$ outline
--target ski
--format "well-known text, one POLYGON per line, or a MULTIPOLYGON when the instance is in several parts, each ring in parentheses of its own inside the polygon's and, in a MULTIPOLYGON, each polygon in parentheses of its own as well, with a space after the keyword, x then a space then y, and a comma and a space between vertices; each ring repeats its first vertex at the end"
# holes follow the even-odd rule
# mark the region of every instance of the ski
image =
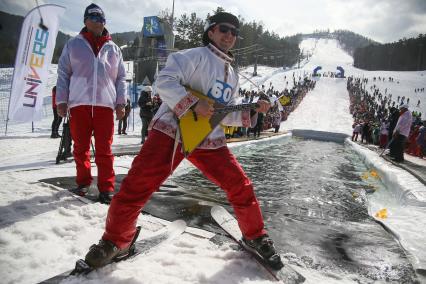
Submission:
POLYGON ((274 280, 293 284, 303 283, 306 280, 303 276, 293 269, 289 265, 285 265, 281 269, 275 270, 269 266, 265 260, 258 253, 254 251, 250 248, 246 246, 242 240, 242 234, 238 225, 237 221, 224 207, 220 206, 214 206, 211 210, 211 216, 224 231, 242 248, 252 256, 260 266, 262 266, 274 280))
MULTIPOLYGON (((180 235, 185 231, 186 227, 186 223, 182 220, 176 220, 165 227, 153 236, 145 239, 137 240, 140 231, 140 227, 137 228, 136 234, 132 242, 131 247, 129 254, 118 259, 113 260, 112 262, 106 265, 106 266, 116 262, 120 262, 136 257, 136 256, 146 254, 150 252, 161 245, 172 240, 180 235)), ((71 270, 65 272, 43 281, 38 284, 54 284, 59 283, 64 280, 73 277, 83 277, 96 269, 89 266, 83 259, 79 259, 76 263, 75 268, 71 270)))

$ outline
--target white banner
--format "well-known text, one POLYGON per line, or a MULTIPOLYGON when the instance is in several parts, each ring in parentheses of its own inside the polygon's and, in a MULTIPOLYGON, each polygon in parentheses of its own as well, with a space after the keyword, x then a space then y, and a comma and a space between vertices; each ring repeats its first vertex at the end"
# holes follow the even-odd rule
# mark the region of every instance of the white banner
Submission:
POLYGON ((40 120, 42 116, 42 108, 43 98, 46 94, 46 85, 48 78, 48 68, 51 62, 55 46, 59 23, 59 17, 64 13, 65 8, 57 5, 47 4, 31 10, 26 16, 22 25, 18 49, 15 61, 15 65, 10 98, 8 117, 10 120, 23 122, 40 120), (45 31, 41 26, 41 22, 40 13, 43 19, 42 23, 48 28, 45 31))
POLYGON ((132 61, 124 61, 124 63, 126 74, 126 81, 133 81, 134 71, 134 62, 132 61))

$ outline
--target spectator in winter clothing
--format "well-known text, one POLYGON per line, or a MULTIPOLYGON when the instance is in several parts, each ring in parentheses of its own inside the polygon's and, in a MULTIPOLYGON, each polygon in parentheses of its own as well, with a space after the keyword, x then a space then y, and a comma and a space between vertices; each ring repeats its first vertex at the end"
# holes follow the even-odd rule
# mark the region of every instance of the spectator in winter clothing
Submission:
POLYGON ((118 133, 119 135, 124 134, 122 135, 127 135, 126 131, 127 127, 127 122, 131 109, 131 103, 129 99, 127 99, 125 109, 125 114, 122 119, 119 120, 118 129, 118 133))
POLYGON ((411 130, 406 143, 405 152, 411 155, 416 156, 417 156, 418 149, 416 141, 419 131, 420 126, 418 125, 414 125, 411 130))
POLYGON ((260 137, 260 133, 263 129, 264 118, 264 114, 263 113, 259 113, 257 118, 257 122, 254 128, 253 127, 254 138, 259 137, 260 137))
POLYGON ((56 86, 54 86, 52 90, 52 109, 54 117, 51 128, 51 138, 57 138, 61 137, 59 134, 59 128, 62 121, 62 117, 58 115, 57 109, 56 98, 56 86))
POLYGON ((365 121, 362 127, 361 143, 369 143, 371 142, 371 132, 370 125, 368 121, 365 121), (364 141, 365 139, 365 142, 364 141))
POLYGON ((408 107, 407 103, 400 106, 400 116, 394 130, 393 135, 393 140, 389 147, 390 147, 390 154, 391 158, 396 162, 404 162, 404 150, 406 142, 410 132, 412 121, 412 115, 410 111, 408 111, 408 107))
POLYGON ((152 87, 150 86, 144 86, 143 90, 142 91, 138 100, 138 104, 140 108, 140 115, 142 122, 141 139, 141 143, 142 145, 145 141, 146 137, 148 136, 148 127, 153 117, 153 106, 152 91, 152 87))
POLYGON ((380 127, 380 144, 379 142, 380 148, 385 148, 388 142, 388 134, 389 122, 388 122, 385 120, 383 120, 380 127))
POLYGON ((425 156, 426 156, 426 121, 424 121, 421 125, 419 129, 418 136, 417 135, 416 141, 418 149, 418 155, 421 159, 422 158, 425 156))
MULTIPOLYGON (((151 196, 181 162, 184 157, 181 146, 180 139, 177 135, 178 123, 177 119, 189 111, 195 113, 196 117, 210 118, 214 112, 214 107, 207 100, 196 97, 186 86, 226 105, 235 104, 238 96, 238 75, 231 65, 234 56, 228 51, 234 46, 239 30, 239 19, 232 14, 220 12, 209 18, 203 36, 204 46, 170 54, 166 64, 157 77, 156 86, 163 103, 151 123, 149 136, 138 155, 134 160, 127 176, 123 181, 119 192, 114 197, 109 208, 105 232, 99 244, 93 246, 86 256, 86 262, 93 267, 99 267, 128 252, 130 243, 136 232, 135 224, 141 210, 151 196)), ((267 258, 276 269, 282 267, 282 262, 266 232, 259 204, 255 196, 253 186, 236 159, 226 146, 225 136, 222 128, 219 124, 187 158, 191 162, 227 193, 227 198, 233 206, 245 242, 267 258)), ((229 114, 222 120, 222 124, 237 126, 251 126, 250 111, 238 111, 229 114)), ((270 106, 269 102, 260 99, 253 120, 257 119, 257 112, 267 112, 270 106)))
POLYGON ((76 37, 72 38, 65 44, 58 65, 57 96, 57 109, 60 116, 65 117, 69 109, 70 113, 70 126, 71 134, 74 144, 74 149, 73 153, 77 172, 76 179, 77 187, 74 192, 84 196, 92 182, 90 159, 90 146, 92 134, 94 135, 95 143, 95 160, 98 170, 97 186, 100 193, 99 200, 104 203, 109 203, 114 192, 115 174, 113 168, 113 157, 111 147, 114 131, 114 109, 116 113, 116 119, 122 119, 125 114, 126 92, 125 69, 120 48, 114 43, 105 27, 105 15, 102 9, 95 4, 91 4, 84 10, 84 27, 76 37))
POLYGON ((274 129, 274 133, 278 133, 279 131, 281 120, 281 112, 278 105, 279 103, 279 101, 277 99, 274 103, 273 107, 272 107, 270 112, 272 119, 272 125, 274 129))
POLYGON ((159 109, 162 103, 162 101, 158 94, 155 94, 153 97, 152 102, 153 100, 153 105, 152 109, 153 115, 155 115, 159 109))
POLYGON ((392 139, 394 130, 399 118, 399 114, 398 110, 394 107, 391 107, 390 109, 389 126, 389 131, 388 138, 391 139, 392 139))
POLYGON ((357 123, 353 126, 353 130, 352 141, 353 141, 357 142, 358 136, 361 131, 362 127, 361 124, 357 123))

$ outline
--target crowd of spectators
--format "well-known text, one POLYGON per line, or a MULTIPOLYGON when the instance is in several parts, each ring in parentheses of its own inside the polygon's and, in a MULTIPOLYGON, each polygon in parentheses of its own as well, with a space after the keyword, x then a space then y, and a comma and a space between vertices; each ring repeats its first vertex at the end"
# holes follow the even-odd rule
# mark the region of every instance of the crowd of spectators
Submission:
POLYGON ((272 106, 266 115, 259 113, 258 114, 257 122, 255 128, 231 127, 225 127, 225 133, 227 138, 251 137, 251 135, 255 138, 260 136, 260 132, 265 130, 272 129, 276 133, 278 133, 281 122, 286 120, 291 112, 298 106, 309 90, 312 90, 315 86, 316 81, 310 80, 307 76, 303 79, 299 77, 298 81, 293 77, 294 86, 290 89, 286 88, 282 91, 275 90, 272 84, 267 88, 263 85, 261 86, 259 91, 240 89, 239 93, 242 98, 242 103, 248 103, 255 102, 259 96, 266 94, 272 103, 272 106), (284 97, 286 98, 285 100, 279 99, 284 97))
MULTIPOLYGON (((383 148, 387 148, 392 138, 394 130, 400 115, 399 109, 404 106, 408 106, 410 102, 408 98, 398 96, 396 100, 392 100, 392 94, 388 93, 386 88, 383 93, 374 83, 370 88, 367 88, 368 78, 363 78, 349 77, 347 81, 347 88, 350 98, 350 111, 354 119, 352 141, 358 141, 358 136, 361 135, 361 143, 365 143, 377 145, 383 148)), ((426 156, 426 121, 422 119, 422 113, 410 110, 412 115, 412 124, 405 148, 406 153, 422 158, 426 156)), ((386 78, 374 77, 373 82, 377 80, 382 81, 386 80, 390 82, 395 82, 393 77, 386 78)), ((420 106, 420 99, 416 104, 420 106)))

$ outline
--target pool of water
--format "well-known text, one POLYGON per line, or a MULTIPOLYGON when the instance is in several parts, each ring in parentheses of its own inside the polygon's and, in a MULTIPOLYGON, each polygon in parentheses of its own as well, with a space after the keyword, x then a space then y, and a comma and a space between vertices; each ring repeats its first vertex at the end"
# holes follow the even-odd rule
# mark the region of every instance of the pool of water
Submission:
MULTIPOLYGON (((283 138, 264 143, 243 145, 233 150, 242 166, 255 185, 255 190, 261 206, 268 232, 275 241, 277 248, 288 260, 301 266, 332 273, 354 274, 354 281, 369 283, 376 280, 393 281, 400 283, 412 283, 416 276, 403 250, 390 234, 368 214, 367 203, 367 196, 385 188, 379 178, 363 164, 355 152, 341 144, 293 138, 283 138)), ((209 216, 210 206, 214 204, 228 204, 224 192, 205 178, 196 168, 184 174, 172 177, 169 181, 178 185, 178 189, 163 189, 154 195, 153 202, 148 203, 147 209, 160 216, 168 215, 167 219, 183 218, 192 226, 214 231, 219 230, 209 216)))

